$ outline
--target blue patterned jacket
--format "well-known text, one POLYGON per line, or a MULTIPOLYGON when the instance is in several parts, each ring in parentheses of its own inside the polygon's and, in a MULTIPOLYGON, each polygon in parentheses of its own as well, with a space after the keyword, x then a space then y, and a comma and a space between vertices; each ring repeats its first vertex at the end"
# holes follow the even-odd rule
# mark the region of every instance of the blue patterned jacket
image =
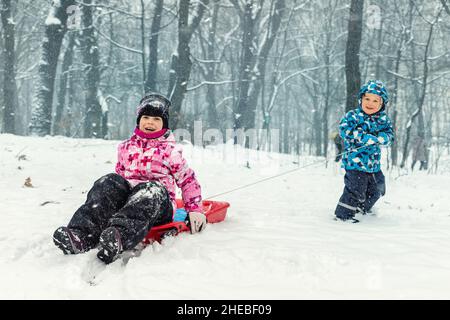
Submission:
POLYGON ((339 135, 343 138, 345 150, 342 159, 342 167, 348 170, 357 170, 371 173, 380 171, 381 167, 380 163, 381 155, 380 145, 387 146, 391 144, 394 140, 394 131, 390 120, 383 108, 375 114, 371 115, 366 114, 359 105, 359 107, 350 111, 341 119, 339 127, 339 135))

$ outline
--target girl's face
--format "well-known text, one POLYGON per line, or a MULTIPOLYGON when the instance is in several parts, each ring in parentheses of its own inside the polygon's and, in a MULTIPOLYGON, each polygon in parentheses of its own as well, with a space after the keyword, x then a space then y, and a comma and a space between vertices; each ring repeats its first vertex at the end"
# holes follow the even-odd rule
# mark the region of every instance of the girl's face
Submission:
POLYGON ((162 130, 163 126, 163 121, 161 117, 155 117, 144 115, 140 118, 139 127, 139 129, 144 132, 147 133, 151 133, 162 130))
POLYGON ((371 115, 376 113, 381 109, 382 105, 382 98, 378 95, 370 93, 365 93, 362 98, 362 108, 363 110, 366 114, 371 115))

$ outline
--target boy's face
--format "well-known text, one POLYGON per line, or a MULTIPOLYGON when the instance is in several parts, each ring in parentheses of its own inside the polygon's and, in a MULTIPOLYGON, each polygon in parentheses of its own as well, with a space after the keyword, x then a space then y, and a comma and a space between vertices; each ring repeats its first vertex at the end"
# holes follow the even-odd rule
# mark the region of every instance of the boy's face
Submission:
POLYGON ((139 125, 139 129, 144 132, 147 133, 151 133, 162 130, 163 126, 163 121, 161 117, 155 117, 144 115, 140 118, 139 125))
POLYGON ((382 105, 382 98, 378 95, 370 93, 365 93, 362 97, 362 108, 365 113, 369 115, 375 114, 376 113, 381 109, 382 105))

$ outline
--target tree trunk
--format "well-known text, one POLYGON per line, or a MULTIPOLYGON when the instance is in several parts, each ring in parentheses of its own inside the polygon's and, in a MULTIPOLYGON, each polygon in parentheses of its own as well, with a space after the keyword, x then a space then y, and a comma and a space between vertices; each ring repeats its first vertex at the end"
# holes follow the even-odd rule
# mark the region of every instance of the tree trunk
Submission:
POLYGON ((62 120, 62 117, 66 103, 66 98, 68 79, 71 73, 70 68, 73 62, 73 54, 75 42, 75 35, 73 32, 68 35, 69 38, 66 50, 64 54, 63 62, 62 64, 61 73, 58 96, 57 97, 57 103, 55 115, 53 123, 53 135, 59 135, 63 134, 65 124, 62 120))
POLYGON ((67 21, 68 17, 67 8, 75 4, 75 0, 61 0, 59 1, 54 1, 50 9, 49 14, 45 23, 45 34, 42 43, 42 55, 39 64, 38 79, 34 98, 32 116, 30 122, 30 133, 42 136, 51 134, 52 110, 55 76, 62 40, 67 30, 67 21))
POLYGON ((177 75, 176 73, 176 69, 178 65, 178 56, 177 54, 173 54, 171 58, 171 67, 169 73, 169 81, 167 97, 172 97, 173 95, 176 84, 177 75))
POLYGON ((175 75, 174 87, 169 87, 169 96, 172 100, 171 115, 170 119, 171 123, 170 128, 175 129, 178 127, 181 119, 181 109, 190 75, 192 63, 190 59, 190 49, 189 44, 193 33, 198 26, 203 16, 205 9, 209 2, 209 0, 200 0, 198 4, 197 14, 189 26, 189 10, 190 0, 179 0, 179 7, 178 32, 178 44, 177 51, 178 59, 172 59, 172 62, 176 62, 171 67, 171 72, 175 71, 175 75))
POLYGON ((86 69, 85 88, 85 110, 84 133, 84 138, 102 138, 103 131, 102 126, 102 112, 100 104, 98 100, 98 87, 100 78, 99 54, 97 37, 94 31, 93 20, 93 7, 89 6, 93 0, 85 0, 86 6, 83 6, 83 15, 82 20, 84 29, 81 37, 83 60, 86 69))
MULTIPOLYGON (((322 121, 319 110, 319 101, 321 100, 316 97, 313 98, 314 103, 313 118, 313 133, 314 137, 315 155, 318 156, 322 156, 322 141, 323 131, 322 124, 323 126, 322 121)), ((314 91, 317 92, 316 90, 320 90, 316 88, 314 91)))
POLYGON ((296 138, 297 136, 296 143, 296 147, 297 155, 300 156, 301 152, 301 141, 302 143, 301 134, 301 129, 300 127, 302 123, 301 118, 301 110, 299 105, 297 105, 296 107, 297 121, 296 125, 297 123, 296 138))
MULTIPOLYGON (((417 109, 410 118, 407 125, 405 142, 403 148, 403 156, 402 161, 400 166, 402 169, 405 165, 408 154, 408 150, 411 132, 412 124, 415 118, 419 116, 419 121, 422 114, 423 106, 425 99, 427 87, 428 73, 428 57, 432 36, 434 27, 437 22, 442 11, 441 9, 434 22, 431 24, 426 45, 425 47, 424 56, 423 78, 422 89, 420 94, 420 98, 417 109)), ((424 130, 419 127, 418 133, 420 138, 424 138, 424 130)), ((418 124, 423 126, 423 117, 422 122, 418 124)))
POLYGON ((11 0, 2 0, 1 19, 4 31, 3 30, 4 46, 3 51, 4 63, 3 92, 4 96, 3 100, 4 104, 3 121, 3 125, 2 132, 15 134, 15 114, 18 106, 17 87, 15 77, 15 62, 16 58, 15 45, 15 28, 11 11, 11 0))
POLYGON ((253 111, 253 119, 250 123, 252 129, 255 125, 255 117, 254 113, 256 112, 258 100, 265 77, 266 71, 266 66, 268 58, 269 53, 272 47, 277 35, 279 29, 281 24, 282 17, 285 12, 285 0, 275 0, 273 12, 270 18, 269 29, 263 43, 259 54, 256 58, 257 60, 255 68, 255 72, 253 84, 250 88, 250 93, 247 106, 248 111, 253 111))
MULTIPOLYGON (((394 82, 391 106, 392 106, 392 118, 394 133, 396 133, 397 126, 396 126, 398 114, 397 98, 398 96, 398 78, 399 77, 395 76, 394 82)), ((394 143, 391 148, 391 156, 392 166, 397 166, 398 158, 398 145, 399 147, 398 141, 394 141, 394 143)), ((397 55, 395 65, 395 73, 398 74, 400 66, 400 62, 402 53, 403 39, 403 34, 401 40, 400 45, 397 51, 397 55)))
MULTIPOLYGON (((242 34, 242 45, 240 61, 239 82, 237 104, 234 109, 235 113, 234 125, 235 129, 239 129, 254 128, 256 110, 249 107, 249 90, 254 63, 253 44, 255 36, 255 26, 256 18, 253 18, 254 14, 254 5, 253 1, 247 1, 243 10, 238 7, 240 11, 242 34)), ((237 6, 236 2, 231 2, 237 6)))
MULTIPOLYGON (((4 89, 2 83, 3 85, 4 77, 4 67, 3 70, 0 64, 0 106, 3 106, 4 95, 3 93, 4 89)), ((4 47, 3 28, 0 28, 0 61, 4 61, 5 60, 4 56, 5 52, 4 47)), ((2 129, 3 117, 4 108, 0 108, 0 117, 1 121, 0 126, 0 133, 2 129)))
POLYGON ((381 73, 382 70, 381 67, 382 50, 383 44, 383 37, 384 33, 383 26, 383 19, 381 19, 379 28, 377 32, 378 34, 378 43, 377 54, 376 65, 375 74, 377 79, 384 79, 384 78, 381 73))
POLYGON ((101 120, 101 133, 100 137, 103 139, 108 139, 108 120, 109 108, 107 100, 104 96, 100 89, 99 91, 98 89, 98 98, 102 113, 101 120))
POLYGON ((283 137, 283 147, 282 152, 286 154, 289 154, 290 150, 290 141, 289 136, 290 128, 289 124, 290 120, 289 113, 289 109, 285 108, 283 108, 281 112, 282 112, 282 119, 283 137))
MULTIPOLYGON (((215 79, 216 70, 215 53, 216 36, 217 24, 219 8, 219 1, 214 1, 212 18, 211 21, 211 25, 208 34, 207 54, 208 64, 206 71, 206 77, 205 77, 208 82, 213 82, 215 79)), ((219 129, 219 121, 217 112, 216 107, 216 91, 214 85, 208 84, 207 87, 207 94, 206 98, 208 102, 207 116, 208 122, 207 127, 217 129, 219 129)))
POLYGON ((149 42, 149 54, 148 71, 146 76, 145 87, 145 92, 155 92, 159 90, 157 86, 157 77, 158 55, 158 43, 159 35, 161 24, 161 20, 164 0, 156 0, 155 6, 154 13, 151 26, 151 32, 149 42))
POLYGON ((66 114, 64 123, 65 129, 64 135, 68 137, 72 137, 72 125, 74 121, 73 118, 73 109, 75 97, 75 81, 73 77, 69 77, 68 80, 69 83, 68 88, 69 93, 68 94, 67 105, 66 110, 66 114))
POLYGON ((346 101, 346 111, 353 109, 357 106, 358 94, 361 84, 361 77, 359 63, 360 48, 362 32, 362 24, 363 8, 364 2, 360 0, 351 0, 350 12, 348 26, 348 36, 345 57, 345 66, 347 90, 346 101))
MULTIPOLYGON (((326 42, 325 63, 326 67, 325 72, 325 88, 324 107, 322 115, 322 130, 323 150, 322 154, 327 160, 328 152, 328 119, 330 96, 330 81, 331 83, 330 74, 330 61, 331 47, 330 49, 331 37, 330 32, 327 32, 326 37, 326 42)), ((328 30, 332 31, 331 30, 331 24, 330 20, 332 19, 330 16, 328 23, 328 30)))
MULTIPOLYGON (((397 106, 398 98, 398 86, 399 79, 398 75, 400 70, 400 65, 403 51, 408 40, 407 37, 412 35, 409 31, 412 29, 412 3, 410 2, 409 10, 410 14, 409 27, 405 28, 406 27, 402 28, 402 31, 397 51, 395 63, 395 69, 394 82, 392 94, 392 98, 390 104, 390 109, 392 113, 392 122, 395 135, 397 136, 397 134, 398 104, 397 106)), ((399 146, 399 139, 395 139, 395 140, 391 148, 391 158, 392 166, 397 166, 398 162, 399 146)), ((396 9, 400 14, 399 7, 396 4, 396 9)))
POLYGON ((145 94, 146 89, 145 91, 146 73, 145 52, 145 7, 144 0, 140 0, 141 6, 141 16, 140 20, 141 24, 141 52, 142 72, 143 77, 142 80, 142 84, 143 84, 142 88, 145 94))

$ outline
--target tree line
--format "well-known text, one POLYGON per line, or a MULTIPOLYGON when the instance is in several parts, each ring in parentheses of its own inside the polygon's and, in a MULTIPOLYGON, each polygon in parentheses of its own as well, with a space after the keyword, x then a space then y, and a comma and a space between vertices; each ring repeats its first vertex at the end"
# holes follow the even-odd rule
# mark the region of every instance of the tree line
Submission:
MULTIPOLYGON (((391 99, 388 112, 395 124, 397 139, 389 155, 391 165, 404 167, 420 141, 428 161, 430 148, 449 153, 450 140, 449 102, 450 64, 450 13, 448 0, 401 0, 397 1, 329 0, 132 0, 82 0, 35 1, 1 0, 0 80, 1 132, 25 135, 59 135, 88 138, 123 139, 129 135, 135 124, 135 107, 145 92, 156 91, 169 96, 173 102, 170 119, 171 129, 182 128, 193 131, 194 121, 202 121, 204 130, 209 128, 243 130, 255 128, 280 131, 281 152, 327 156, 332 146, 329 138, 345 111, 355 107, 357 92, 361 84, 369 79, 380 79, 387 85, 391 99)), ((266 148, 265 132, 257 136, 258 148, 266 148)))

